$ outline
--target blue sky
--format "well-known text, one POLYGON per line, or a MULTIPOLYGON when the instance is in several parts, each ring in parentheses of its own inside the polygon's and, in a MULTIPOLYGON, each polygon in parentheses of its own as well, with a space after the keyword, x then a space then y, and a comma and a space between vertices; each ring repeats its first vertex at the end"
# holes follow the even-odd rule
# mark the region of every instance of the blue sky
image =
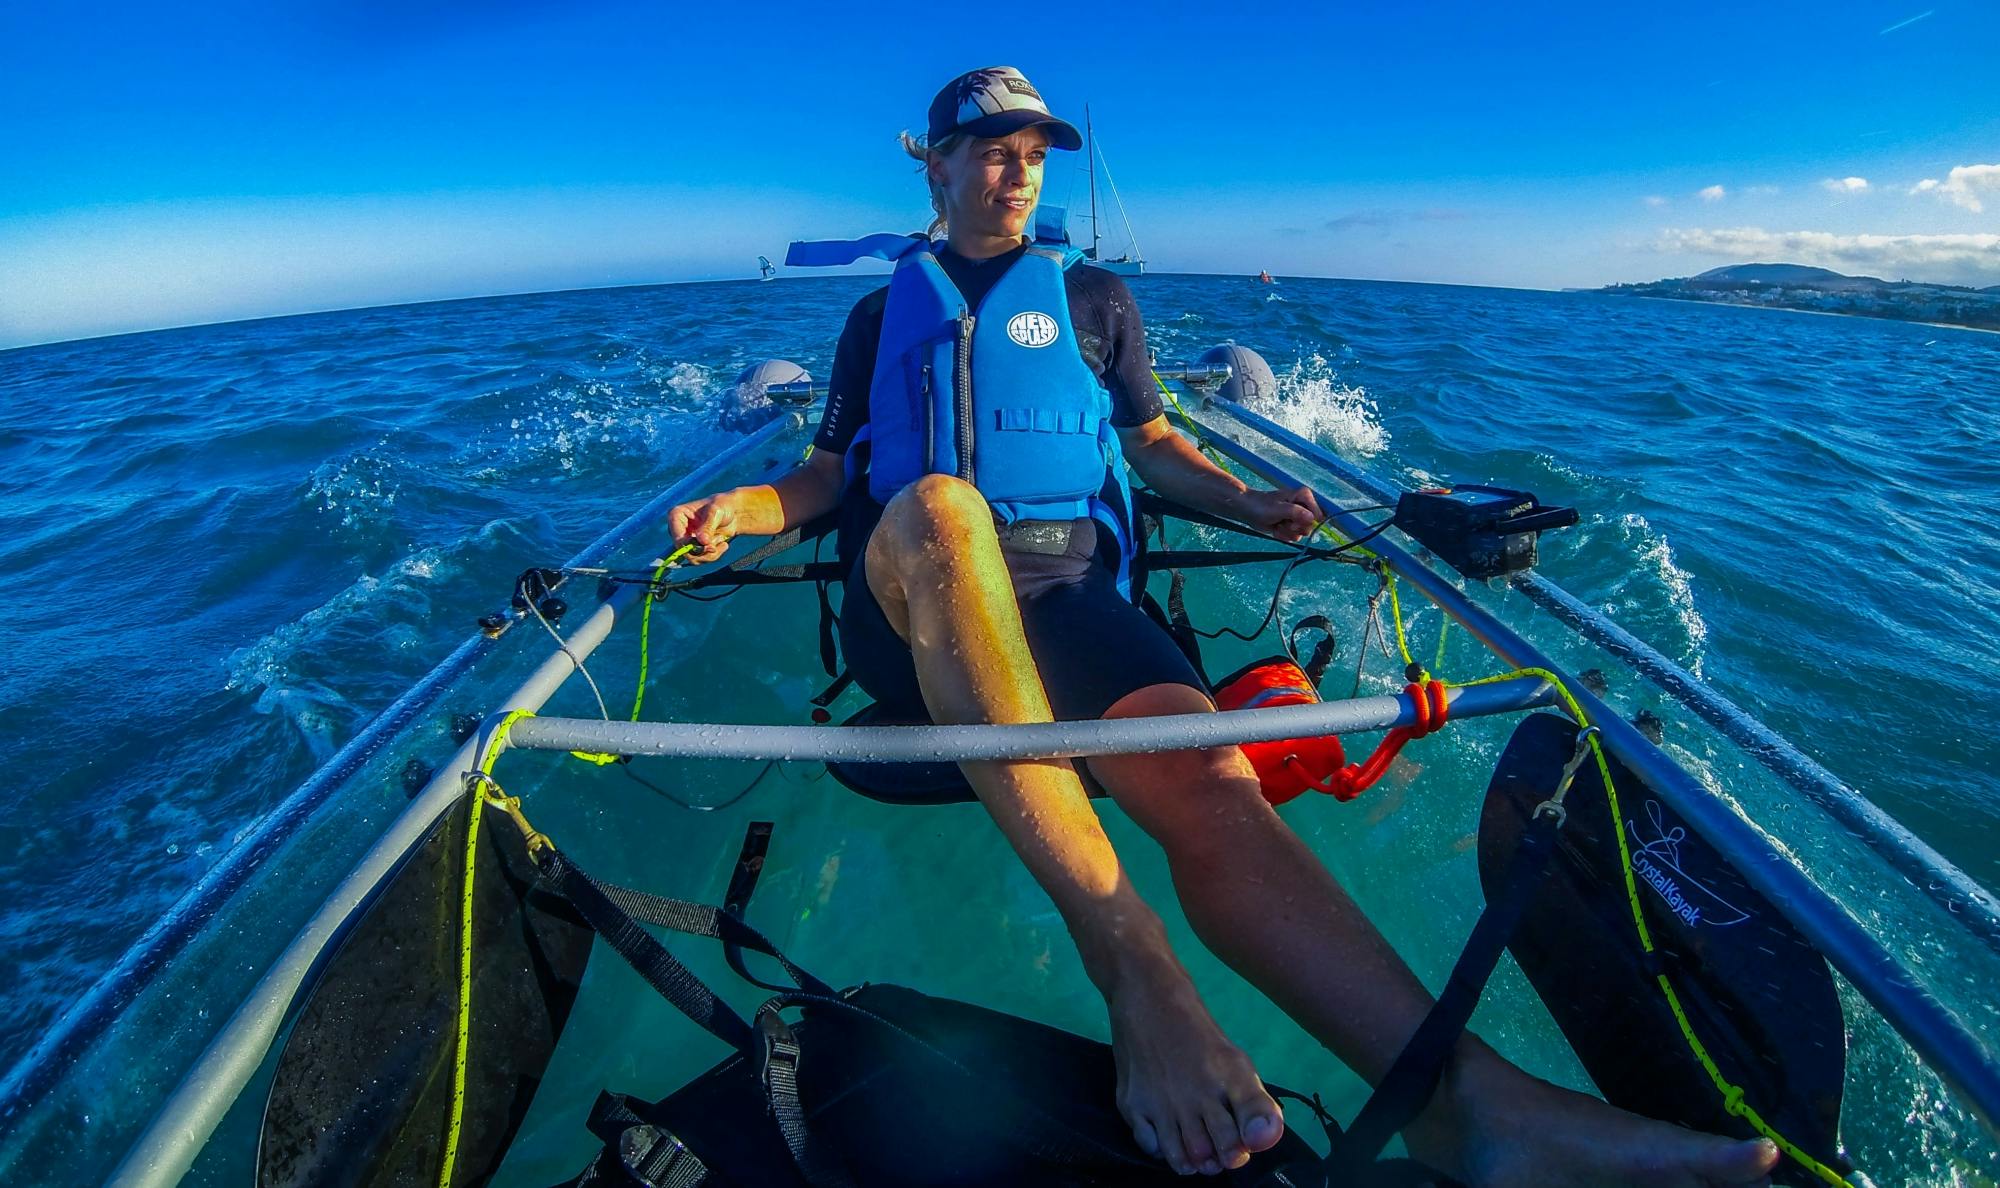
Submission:
POLYGON ((390 0, 219 1, 197 7, 93 3, 0 6, 0 346, 277 313, 488 293, 745 276, 755 253, 779 256, 787 239, 920 227, 926 204, 892 137, 920 126, 930 94, 962 68, 1016 64, 1069 116, 1089 103, 1143 250, 1156 269, 1564 287, 1682 275, 1724 263, 1776 258, 1892 277, 2000 285, 2000 6, 1983 0, 1696 5, 1426 3, 1373 6, 1191 6, 984 7, 390 0))

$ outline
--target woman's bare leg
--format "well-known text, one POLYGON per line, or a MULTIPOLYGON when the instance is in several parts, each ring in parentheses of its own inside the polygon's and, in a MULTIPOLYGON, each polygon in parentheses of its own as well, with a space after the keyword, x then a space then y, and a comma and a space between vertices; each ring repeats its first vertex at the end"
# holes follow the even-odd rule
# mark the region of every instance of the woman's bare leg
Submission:
MULTIPOLYGON (((1432 1004, 1430 995, 1320 862, 1266 801, 1240 748, 1092 758, 1091 774, 1164 848, 1185 914, 1206 945, 1372 1084, 1379 1081, 1432 1004)), ((1530 1077, 1467 1033, 1437 1098, 1405 1138, 1419 1157, 1471 1185, 1718 1185, 1758 1183, 1777 1159, 1770 1143, 1729 1140, 1646 1120, 1530 1077)), ((1162 685, 1136 691, 1112 707, 1111 717, 1202 712, 1213 708, 1205 694, 1186 686, 1162 685)))
MULTIPOLYGON (((1160 919, 1134 893, 1071 764, 1064 760, 963 763, 965 775, 994 819, 1063 916, 1089 975, 1107 999, 1119 1069, 1120 1105, 1140 1144, 1184 1173, 1238 1166, 1282 1137, 1282 1116, 1244 1055, 1216 1026, 1170 948, 1160 919)), ((1052 714, 1021 625, 1019 612, 985 499, 970 485, 946 476, 927 476, 893 498, 868 543, 865 566, 869 587, 890 623, 910 645, 926 704, 937 723, 1047 722, 1052 714)))

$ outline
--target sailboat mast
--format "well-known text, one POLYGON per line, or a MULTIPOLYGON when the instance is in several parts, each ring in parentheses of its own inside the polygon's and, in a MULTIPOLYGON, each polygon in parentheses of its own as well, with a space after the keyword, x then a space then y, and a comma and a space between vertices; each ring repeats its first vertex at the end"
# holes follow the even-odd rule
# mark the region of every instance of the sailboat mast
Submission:
POLYGON ((1094 140, 1094 130, 1089 106, 1086 104, 1086 142, 1085 146, 1091 208, 1092 244, 1087 257, 1094 262, 1099 258, 1098 244, 1101 237, 1097 209, 1097 197, 1094 140))

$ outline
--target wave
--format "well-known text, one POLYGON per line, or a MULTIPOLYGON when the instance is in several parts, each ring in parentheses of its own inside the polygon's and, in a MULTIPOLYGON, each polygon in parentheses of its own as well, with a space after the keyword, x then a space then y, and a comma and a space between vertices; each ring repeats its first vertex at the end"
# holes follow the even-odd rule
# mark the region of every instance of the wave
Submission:
POLYGON ((1316 353, 1296 360, 1289 369, 1277 375, 1277 393, 1272 398, 1259 397, 1248 402, 1249 407, 1295 433, 1347 455, 1369 458, 1387 450, 1391 436, 1380 421, 1376 403, 1365 389, 1345 383, 1323 355, 1316 353))
MULTIPOLYGON (((1614 580, 1603 607, 1606 612, 1626 620, 1649 617, 1656 612, 1662 595, 1670 617, 1682 636, 1680 643, 1681 662, 1698 677, 1702 674, 1703 651, 1710 629, 1697 607, 1691 575, 1678 563, 1669 540, 1638 513, 1625 513, 1612 523, 1619 537, 1620 551, 1636 561, 1614 580)), ((1594 524, 1606 522, 1599 517, 1594 524)))

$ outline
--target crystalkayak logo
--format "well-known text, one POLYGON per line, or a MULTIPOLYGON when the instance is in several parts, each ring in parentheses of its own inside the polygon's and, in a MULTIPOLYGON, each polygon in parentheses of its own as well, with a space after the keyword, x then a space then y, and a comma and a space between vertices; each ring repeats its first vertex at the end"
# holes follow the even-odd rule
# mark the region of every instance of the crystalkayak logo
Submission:
POLYGON ((1655 892, 1671 913, 1690 926, 1726 927, 1744 922, 1749 914, 1721 897, 1684 868, 1680 845, 1687 837, 1687 830, 1677 824, 1668 826, 1662 807, 1655 800, 1645 802, 1651 837, 1630 819, 1624 824, 1635 847, 1630 855, 1633 874, 1655 892))
POLYGON ((1054 342, 1058 335, 1057 323, 1051 316, 1038 312, 1031 311, 1018 314, 1009 321, 1007 329, 1010 338, 1020 345, 1031 348, 1044 347, 1054 342))

